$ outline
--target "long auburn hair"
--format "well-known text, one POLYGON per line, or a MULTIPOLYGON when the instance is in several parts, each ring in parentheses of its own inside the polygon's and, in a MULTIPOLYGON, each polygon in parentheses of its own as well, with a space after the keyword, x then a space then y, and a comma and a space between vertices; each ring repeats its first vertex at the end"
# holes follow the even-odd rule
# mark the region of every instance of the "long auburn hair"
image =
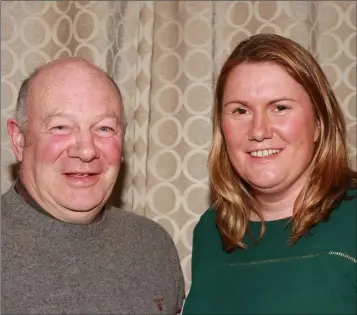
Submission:
POLYGON ((246 248, 243 238, 248 229, 250 211, 254 212, 262 221, 260 237, 264 234, 265 228, 263 216, 249 187, 234 169, 230 161, 221 128, 222 102, 223 94, 228 76, 234 68, 243 63, 256 63, 267 62, 274 63, 284 68, 291 77, 303 87, 310 97, 320 130, 319 137, 315 144, 314 154, 310 166, 308 181, 296 199, 291 220, 292 228, 289 244, 294 244, 314 226, 328 217, 334 208, 346 195, 348 188, 357 186, 357 174, 349 165, 346 128, 343 116, 336 97, 325 75, 317 62, 310 52, 294 41, 278 35, 268 34, 259 34, 250 37, 239 44, 225 62, 218 77, 215 93, 215 101, 213 113, 213 139, 208 161, 211 187, 214 199, 214 206, 216 210, 216 224, 219 230, 225 251, 230 252, 238 248, 246 248))

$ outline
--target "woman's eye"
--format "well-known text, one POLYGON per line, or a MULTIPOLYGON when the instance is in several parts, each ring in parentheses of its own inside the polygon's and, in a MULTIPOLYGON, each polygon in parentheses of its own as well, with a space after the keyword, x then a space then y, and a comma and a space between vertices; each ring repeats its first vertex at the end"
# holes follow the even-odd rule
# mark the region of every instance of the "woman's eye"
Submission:
POLYGON ((232 111, 234 112, 232 113, 241 115, 247 113, 247 110, 243 108, 237 108, 232 111))
POLYGON ((284 105, 277 105, 276 108, 277 111, 283 111, 287 109, 288 107, 284 105))

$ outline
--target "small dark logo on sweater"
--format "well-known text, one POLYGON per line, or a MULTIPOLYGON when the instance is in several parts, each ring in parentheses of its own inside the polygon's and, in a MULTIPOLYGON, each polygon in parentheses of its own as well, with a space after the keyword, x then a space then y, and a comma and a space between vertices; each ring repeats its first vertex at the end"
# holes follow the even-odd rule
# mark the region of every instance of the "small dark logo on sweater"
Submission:
POLYGON ((158 310, 161 312, 163 311, 163 304, 164 300, 161 296, 160 298, 157 298, 153 299, 153 301, 156 305, 158 310))

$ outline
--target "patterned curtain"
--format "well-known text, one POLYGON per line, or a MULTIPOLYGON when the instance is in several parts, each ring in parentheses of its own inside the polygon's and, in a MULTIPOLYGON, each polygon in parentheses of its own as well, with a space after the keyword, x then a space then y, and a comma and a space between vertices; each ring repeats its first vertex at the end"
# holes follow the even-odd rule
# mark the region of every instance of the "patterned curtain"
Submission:
POLYGON ((113 203, 151 218, 165 227, 173 237, 180 255, 188 289, 190 285, 190 267, 192 230, 199 217, 210 204, 207 169, 207 158, 211 137, 211 118, 212 96, 216 77, 222 63, 237 43, 250 35, 263 32, 275 33, 292 38, 311 50, 320 62, 339 98, 347 123, 350 143, 351 161, 356 169, 356 1, 351 1, 1 1, 1 115, 2 122, 1 145, 1 192, 7 190, 14 178, 11 167, 14 161, 6 131, 6 119, 13 114, 18 90, 22 80, 36 67, 50 60, 65 56, 81 56, 96 64, 112 75, 122 90, 128 124, 125 148, 125 163, 112 199, 113 203))

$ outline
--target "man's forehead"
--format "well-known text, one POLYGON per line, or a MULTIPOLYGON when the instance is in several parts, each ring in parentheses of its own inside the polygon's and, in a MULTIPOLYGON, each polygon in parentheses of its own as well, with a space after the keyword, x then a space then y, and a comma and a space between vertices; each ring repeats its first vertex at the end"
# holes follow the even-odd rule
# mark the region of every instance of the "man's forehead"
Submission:
POLYGON ((52 99, 53 100, 57 97, 68 99, 72 97, 75 98, 79 94, 89 95, 94 100, 99 100, 108 99, 108 103, 116 102, 121 102, 120 94, 105 73, 101 73, 99 74, 91 71, 89 72, 81 72, 80 70, 72 72, 68 71, 63 71, 63 69, 61 71, 52 74, 49 72, 40 74, 31 81, 29 87, 28 96, 32 99, 46 98, 48 100, 52 99))
MULTIPOLYGON (((56 118, 66 118, 71 119, 84 118, 86 117, 82 115, 78 115, 78 111, 68 110, 65 109, 61 107, 58 107, 42 115, 42 120, 48 120, 56 118)), ((120 120, 119 113, 115 111, 111 110, 108 110, 96 113, 95 112, 89 113, 91 112, 87 112, 83 113, 88 115, 86 116, 91 116, 93 120, 99 121, 108 118, 114 119, 118 121, 119 122, 120 120)))
POLYGON ((56 70, 54 69, 50 69, 38 74, 30 83, 30 88, 34 90, 41 88, 46 90, 49 89, 56 89, 61 90, 65 88, 73 88, 73 90, 82 86, 86 83, 90 82, 99 84, 103 87, 105 85, 109 86, 110 85, 109 81, 104 73, 90 69, 73 67, 67 67, 56 70))
POLYGON ((30 112, 41 112, 40 116, 59 115, 77 115, 96 116, 119 117, 121 116, 121 100, 114 90, 113 92, 107 90, 80 88, 82 89, 72 88, 64 88, 60 86, 53 86, 41 87, 37 89, 33 89, 31 94, 30 92, 28 96, 28 104, 30 112))
POLYGON ((105 84, 111 85, 106 74, 102 70, 83 59, 77 58, 64 58, 55 60, 39 68, 29 83, 29 90, 36 90, 40 88, 44 89, 54 87, 60 87, 68 81, 78 81, 79 85, 83 80, 93 80, 99 82, 101 81, 105 84))
POLYGON ((122 114, 121 103, 122 101, 115 85, 104 71, 84 60, 76 58, 68 58, 70 59, 57 60, 49 63, 39 69, 36 74, 30 81, 27 96, 28 107, 36 111, 40 111, 42 116, 52 115, 61 112, 71 112, 76 111, 81 112, 90 111, 94 113, 110 113, 107 117, 114 116, 121 118, 122 114))
POLYGON ((37 71, 37 76, 44 75, 50 73, 54 74, 58 73, 62 70, 81 69, 85 69, 98 72, 104 72, 96 66, 85 60, 81 58, 73 57, 69 57, 71 58, 61 58, 50 62, 40 67, 37 71))

